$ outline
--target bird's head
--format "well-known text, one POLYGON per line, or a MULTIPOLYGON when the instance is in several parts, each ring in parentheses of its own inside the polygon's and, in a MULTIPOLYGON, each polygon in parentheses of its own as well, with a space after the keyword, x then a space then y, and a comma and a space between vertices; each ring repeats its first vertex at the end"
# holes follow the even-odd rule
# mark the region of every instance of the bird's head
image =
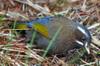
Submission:
POLYGON ((91 35, 88 29, 82 25, 78 23, 76 23, 77 25, 77 31, 81 34, 82 34, 81 38, 80 38, 77 40, 76 41, 77 43, 84 47, 85 47, 85 48, 89 55, 89 52, 90 54, 89 47, 91 40, 91 35))

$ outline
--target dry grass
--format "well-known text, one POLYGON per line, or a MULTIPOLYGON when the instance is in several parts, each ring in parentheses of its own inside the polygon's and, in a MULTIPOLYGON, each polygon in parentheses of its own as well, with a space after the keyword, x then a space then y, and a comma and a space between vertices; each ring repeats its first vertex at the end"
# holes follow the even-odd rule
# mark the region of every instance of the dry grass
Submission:
MULTIPOLYGON (((99 66, 100 64, 100 0, 48 0, 32 0, 32 2, 29 0, 7 0, 0 0, 0 66, 30 66, 34 65, 38 66, 79 66, 77 65, 83 66, 87 65, 92 66, 99 66), (21 37, 21 35, 17 33, 15 29, 10 30, 9 25, 10 25, 16 21, 24 21, 36 18, 37 17, 47 15, 59 15, 59 14, 71 18, 69 19, 80 21, 80 23, 86 26, 88 26, 87 27, 91 33, 92 37, 92 40, 90 48, 91 52, 89 55, 85 54, 81 54, 84 52, 80 49, 73 53, 69 53, 68 56, 61 58, 59 58, 55 56, 47 57, 45 58, 40 55, 39 56, 39 52, 44 52, 40 49, 36 49, 34 45, 31 47, 27 46, 25 41, 25 37, 21 37), (38 4, 31 4, 35 2, 38 4), (43 3, 44 2, 46 3, 43 3)), ((14 24, 13 27, 14 29, 14 24)))

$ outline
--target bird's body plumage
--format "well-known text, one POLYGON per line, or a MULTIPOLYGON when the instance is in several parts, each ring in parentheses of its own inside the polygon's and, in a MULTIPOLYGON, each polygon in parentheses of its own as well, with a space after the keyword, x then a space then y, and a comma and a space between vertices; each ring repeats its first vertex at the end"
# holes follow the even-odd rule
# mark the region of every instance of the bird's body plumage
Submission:
MULTIPOLYGON (((39 36, 36 41, 37 42, 37 46, 41 48, 46 49, 50 41, 53 37, 56 32, 61 25, 62 27, 62 28, 59 34, 51 47, 49 51, 51 54, 56 54, 63 53, 69 50, 78 46, 79 46, 81 45, 77 44, 76 40, 81 41, 84 45, 87 41, 88 45, 91 40, 91 36, 88 30, 82 25, 76 22, 74 22, 71 20, 65 17, 61 16, 56 16, 50 17, 52 16, 48 17, 48 16, 41 19, 37 19, 30 21, 32 22, 27 22, 27 24, 26 22, 27 26, 32 28, 32 27, 35 23, 39 23, 45 26, 45 29, 46 27, 48 32, 48 36, 50 39, 47 38, 47 37, 43 36, 43 33, 41 36, 41 30, 39 36), (80 28, 82 28, 83 32, 79 29, 78 30, 78 26, 80 28), (85 40, 82 39, 84 38, 85 40)), ((44 32, 44 29, 40 29, 43 30, 44 32)))
MULTIPOLYGON (((89 43, 90 41, 90 37, 91 39, 89 32, 85 27, 78 23, 74 22, 71 20, 65 17, 59 16, 55 16, 57 17, 53 17, 50 22, 46 25, 48 29, 49 33, 49 37, 52 38, 53 38, 54 35, 60 26, 62 26, 62 28, 59 35, 56 39, 53 45, 51 46, 50 50, 51 52, 49 53, 53 54, 51 53, 56 54, 63 53, 69 50, 78 46, 80 45, 76 43, 76 39, 77 40, 84 42, 82 40, 85 35, 80 31, 77 29, 78 26, 85 30, 85 33, 88 34, 89 37, 85 37, 88 38, 89 38, 89 43)), ((50 40, 42 36, 41 35, 41 39, 40 37, 37 41, 38 46, 41 47, 46 48, 48 45, 50 41, 50 40)))

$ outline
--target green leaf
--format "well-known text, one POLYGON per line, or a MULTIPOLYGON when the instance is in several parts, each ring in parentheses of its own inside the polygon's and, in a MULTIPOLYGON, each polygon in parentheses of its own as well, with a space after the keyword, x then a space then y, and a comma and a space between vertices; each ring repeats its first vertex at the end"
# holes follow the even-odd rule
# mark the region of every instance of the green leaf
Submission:
POLYGON ((100 55, 100 51, 99 51, 96 53, 100 55))
POLYGON ((0 25, 4 24, 3 23, 3 20, 4 16, 0 16, 0 25))
POLYGON ((58 30, 57 31, 49 43, 49 44, 45 51, 43 55, 43 57, 47 57, 46 56, 49 50, 53 44, 60 32, 62 28, 62 26, 59 26, 58 30))

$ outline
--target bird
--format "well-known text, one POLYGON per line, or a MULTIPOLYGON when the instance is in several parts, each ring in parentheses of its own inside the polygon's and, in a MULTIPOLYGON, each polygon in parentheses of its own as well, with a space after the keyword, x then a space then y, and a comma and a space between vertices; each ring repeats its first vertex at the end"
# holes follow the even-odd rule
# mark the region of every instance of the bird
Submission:
POLYGON ((76 48, 79 47, 77 48, 85 47, 87 49, 90 44, 91 40, 91 35, 88 29, 84 26, 78 22, 74 22, 74 21, 66 17, 62 16, 46 16, 46 17, 34 19, 34 20, 27 22, 26 23, 26 27, 35 28, 38 26, 38 28, 33 30, 37 30, 35 31, 39 32, 38 37, 36 39, 37 46, 40 48, 45 49, 48 47, 49 43, 53 38, 59 27, 62 26, 62 27, 58 35, 54 41, 52 45, 49 49, 48 54, 54 55, 55 54, 65 53, 69 50, 74 49, 72 48, 76 48), (36 27, 33 27, 34 26, 36 27))

